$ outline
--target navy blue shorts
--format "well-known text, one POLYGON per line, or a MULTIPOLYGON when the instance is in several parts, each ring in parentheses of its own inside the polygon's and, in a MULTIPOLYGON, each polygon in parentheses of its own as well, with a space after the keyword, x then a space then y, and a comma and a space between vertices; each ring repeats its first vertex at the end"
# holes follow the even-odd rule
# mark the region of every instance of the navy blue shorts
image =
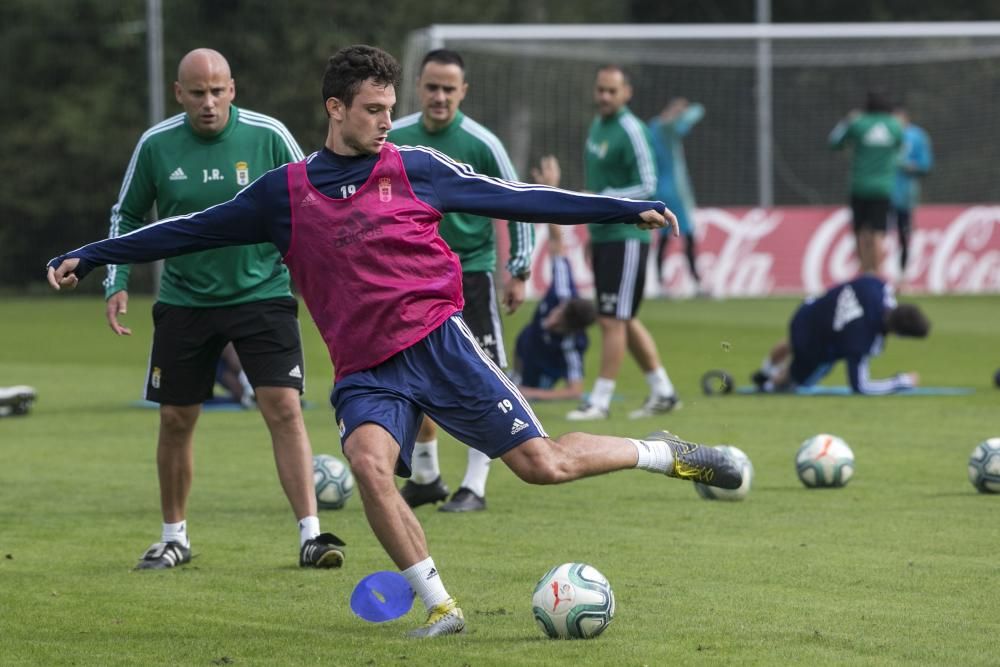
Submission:
POLYGON ((822 358, 822 350, 818 350, 811 339, 810 320, 808 316, 808 309, 812 301, 801 306, 794 315, 789 327, 789 339, 792 352, 792 358, 789 370, 790 380, 798 386, 806 387, 815 385, 825 377, 831 370, 832 364, 822 358))
POLYGON ((398 353, 374 368, 350 374, 337 382, 331 397, 343 443, 358 426, 367 423, 377 424, 390 433, 400 446, 400 454, 395 473, 409 478, 413 446, 424 413, 453 437, 493 458, 497 458, 528 439, 547 435, 527 402, 510 379, 484 353, 460 315, 455 315, 415 345, 398 353))

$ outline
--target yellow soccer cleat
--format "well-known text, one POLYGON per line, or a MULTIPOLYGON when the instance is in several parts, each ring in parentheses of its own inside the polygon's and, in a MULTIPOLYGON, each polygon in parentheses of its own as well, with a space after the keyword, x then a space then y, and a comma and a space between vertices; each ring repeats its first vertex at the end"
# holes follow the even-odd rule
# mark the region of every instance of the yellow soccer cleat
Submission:
POLYGON ((453 597, 448 600, 432 607, 429 611, 427 620, 423 625, 409 632, 407 636, 414 638, 424 638, 465 633, 465 620, 462 610, 458 607, 457 602, 453 597))
POLYGON ((717 449, 685 441, 666 431, 659 431, 647 436, 646 440, 659 440, 667 443, 673 456, 673 465, 666 474, 671 477, 679 478, 727 489, 736 489, 742 485, 742 472, 729 456, 717 449))

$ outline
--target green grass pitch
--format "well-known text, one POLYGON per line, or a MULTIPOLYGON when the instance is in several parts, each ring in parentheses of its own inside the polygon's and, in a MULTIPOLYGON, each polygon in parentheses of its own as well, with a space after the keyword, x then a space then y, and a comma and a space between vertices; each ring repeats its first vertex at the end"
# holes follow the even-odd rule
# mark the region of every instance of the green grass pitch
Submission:
MULTIPOLYGON (((991 383, 999 363, 1000 297, 921 298, 934 325, 928 341, 891 340, 872 375, 918 369, 925 385, 974 386, 974 395, 951 397, 703 397, 697 385, 702 371, 725 367, 742 383, 784 329, 795 300, 649 301, 642 312, 684 401, 683 410, 661 419, 630 422, 625 415, 646 396, 640 372, 627 361, 610 421, 591 425, 598 432, 637 436, 665 427, 697 442, 735 444, 750 455, 757 475, 746 503, 702 501, 688 483, 632 470, 549 488, 529 487, 498 463, 491 470, 488 513, 451 516, 426 507, 417 510, 445 583, 468 615, 467 635, 420 643, 402 638, 405 631, 423 621, 422 604, 398 621, 369 625, 349 612, 348 598, 356 582, 368 573, 393 567, 368 528, 357 496, 343 510, 322 512, 321 521, 350 544, 344 570, 304 571, 297 567, 297 530, 276 478, 266 429, 256 413, 205 413, 196 434, 196 475, 188 516, 196 559, 176 571, 136 573, 130 570, 143 550, 160 536, 155 461, 156 412, 128 407, 141 391, 150 337, 149 300, 133 298, 126 320, 136 333, 117 340, 104 323, 102 302, 94 297, 67 295, 36 299, 4 298, 0 306, 0 385, 31 383, 40 398, 28 417, 0 419, 0 663, 7 665, 293 665, 610 665, 721 664, 982 665, 998 663, 1000 496, 978 495, 966 479, 966 459, 979 440, 1000 434, 999 391, 991 383), (551 567, 566 561, 587 562, 607 576, 617 594, 618 614, 607 631, 594 641, 550 641, 534 626, 529 605, 534 583, 551 567), (857 454, 857 476, 842 490, 806 490, 795 476, 793 458, 800 441, 824 430, 842 436, 857 454)), ((315 453, 341 453, 328 399, 331 372, 324 347, 310 322, 304 319, 308 380, 306 417, 315 453)), ((447 483, 456 488, 465 467, 465 449, 445 436, 440 453, 447 483)), ((573 404, 537 404, 537 412, 552 435, 571 429, 563 417, 573 404)), ((506 321, 508 346, 531 306, 506 321)), ((591 379, 598 361, 595 351, 587 359, 591 379)), ((840 366, 828 381, 844 384, 840 366)))

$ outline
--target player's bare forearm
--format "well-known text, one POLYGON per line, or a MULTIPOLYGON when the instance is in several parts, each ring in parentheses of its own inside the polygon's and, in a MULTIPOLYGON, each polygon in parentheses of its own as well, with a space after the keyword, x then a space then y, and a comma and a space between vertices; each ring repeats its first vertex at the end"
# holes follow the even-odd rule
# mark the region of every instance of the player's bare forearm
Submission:
POLYGON ((530 400, 578 400, 582 398, 583 394, 583 383, 571 383, 565 386, 556 388, 545 389, 533 387, 519 387, 521 394, 530 400))

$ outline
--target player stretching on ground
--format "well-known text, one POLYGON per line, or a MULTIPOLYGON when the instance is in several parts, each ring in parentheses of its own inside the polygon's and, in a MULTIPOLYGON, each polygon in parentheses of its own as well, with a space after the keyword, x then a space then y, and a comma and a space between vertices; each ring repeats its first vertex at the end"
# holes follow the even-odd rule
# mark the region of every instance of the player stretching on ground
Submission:
POLYGON ((753 374, 752 379, 759 389, 767 392, 792 390, 796 387, 809 387, 823 379, 838 360, 845 360, 849 384, 854 392, 864 394, 885 394, 917 386, 919 378, 916 373, 900 373, 888 379, 874 380, 869 377, 869 360, 883 351, 887 334, 921 338, 926 337, 931 325, 918 306, 910 304, 897 305, 890 286, 880 279, 866 274, 852 281, 835 286, 820 298, 808 300, 797 309, 789 325, 789 338, 778 343, 764 360, 760 369, 753 374))
POLYGON ((410 636, 425 637, 463 632, 464 614, 444 587, 419 522, 396 488, 392 471, 408 477, 416 433, 424 413, 459 440, 501 460, 522 479, 533 484, 554 484, 622 469, 637 468, 729 488, 740 487, 742 474, 726 455, 713 448, 689 444, 660 431, 643 440, 578 433, 549 438, 521 393, 483 352, 462 320, 461 265, 437 231, 443 212, 464 211, 503 219, 573 223, 635 224, 654 229, 676 221, 661 203, 590 195, 484 177, 430 149, 415 147, 401 150, 386 142, 401 69, 391 55, 369 45, 344 48, 329 60, 322 87, 329 128, 325 147, 305 160, 270 171, 229 202, 192 215, 165 220, 124 236, 95 243, 51 260, 48 272, 51 286, 71 288, 94 267, 110 262, 143 261, 221 246, 270 241, 282 254, 328 348, 337 374, 332 399, 343 442, 372 530, 428 609, 428 620, 410 636))
POLYGON ((591 300, 580 298, 575 285, 569 260, 562 253, 561 228, 557 225, 549 225, 548 249, 552 267, 551 285, 535 310, 532 320, 518 335, 515 348, 515 378, 521 392, 526 398, 540 400, 581 399, 584 387, 584 370, 583 357, 589 343, 585 329, 596 320, 596 308, 591 300), (558 382, 565 380, 565 386, 557 387, 558 382))

